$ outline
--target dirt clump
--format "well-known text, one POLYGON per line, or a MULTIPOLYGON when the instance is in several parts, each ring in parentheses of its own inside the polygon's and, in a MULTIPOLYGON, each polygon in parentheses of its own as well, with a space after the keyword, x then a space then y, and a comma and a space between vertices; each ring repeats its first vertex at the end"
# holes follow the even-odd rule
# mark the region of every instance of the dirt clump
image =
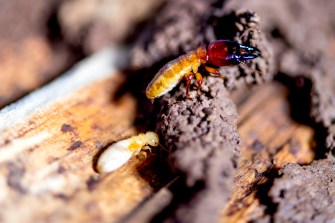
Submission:
POLYGON ((335 178, 334 163, 331 158, 315 161, 311 165, 301 166, 297 164, 288 164, 280 171, 281 177, 275 180, 273 185, 270 191, 270 195, 273 201, 277 205, 277 209, 273 217, 274 222, 333 222, 335 219, 334 205, 335 201, 335 178))
MULTIPOLYGON (((169 162, 173 170, 181 175, 187 189, 191 194, 190 199, 177 201, 170 216, 165 216, 165 222, 218 222, 219 212, 228 200, 239 161, 241 140, 237 131, 237 120, 238 116, 234 102, 230 98, 229 91, 243 85, 252 85, 262 83, 271 78, 273 71, 272 53, 267 41, 259 28, 259 18, 257 14, 249 11, 225 11, 221 1, 193 1, 191 5, 188 1, 181 1, 170 1, 160 13, 159 17, 143 32, 133 50, 133 66, 138 68, 149 67, 157 67, 178 56, 196 48, 201 44, 220 39, 227 39, 239 41, 243 44, 254 46, 261 50, 261 57, 247 64, 249 68, 244 65, 220 68, 221 72, 225 74, 225 79, 204 75, 203 85, 199 95, 192 84, 189 99, 185 98, 185 86, 183 82, 172 91, 161 98, 156 100, 157 124, 156 130, 161 136, 166 147, 170 151, 169 162), (227 33, 222 31, 229 28, 227 33)), ((149 73, 152 77, 155 73, 149 73)))

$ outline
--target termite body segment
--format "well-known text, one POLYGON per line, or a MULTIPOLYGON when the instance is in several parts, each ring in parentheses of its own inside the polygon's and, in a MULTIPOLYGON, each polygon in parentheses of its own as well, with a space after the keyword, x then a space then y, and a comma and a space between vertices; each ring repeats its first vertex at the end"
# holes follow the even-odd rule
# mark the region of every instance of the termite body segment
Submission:
POLYGON ((171 61, 161 68, 149 84, 146 90, 146 96, 152 100, 161 96, 172 90, 184 77, 187 81, 186 90, 186 95, 188 95, 188 90, 192 79, 195 75, 199 90, 202 83, 202 77, 200 73, 198 73, 198 69, 202 64, 208 72, 220 77, 224 77, 216 68, 206 65, 223 66, 233 66, 248 60, 256 58, 260 55, 260 51, 254 47, 242 45, 235 41, 225 40, 218 40, 209 44, 208 48, 203 44, 195 50, 181 56, 176 59, 171 61))
POLYGON ((98 160, 97 165, 97 170, 101 173, 111 172, 117 169, 127 162, 131 157, 135 153, 140 151, 143 147, 147 145, 155 147, 159 145, 159 138, 157 134, 153 132, 148 132, 144 134, 143 133, 136 136, 133 136, 127 139, 122 140, 113 144, 106 149, 101 155, 98 160))
POLYGON ((162 67, 149 84, 146 90, 146 94, 149 99, 154 99, 163 95, 170 91, 185 77, 188 83, 190 82, 193 77, 193 75, 197 73, 198 69, 201 64, 206 63, 206 48, 204 44, 196 50, 183 55, 174 60, 171 61, 162 67))

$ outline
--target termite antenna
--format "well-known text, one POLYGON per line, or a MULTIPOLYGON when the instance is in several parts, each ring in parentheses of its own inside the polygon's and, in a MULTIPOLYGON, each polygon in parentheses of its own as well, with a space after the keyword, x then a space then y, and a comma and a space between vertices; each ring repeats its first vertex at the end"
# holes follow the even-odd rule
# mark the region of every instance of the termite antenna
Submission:
POLYGON ((163 148, 166 152, 169 152, 162 144, 158 143, 159 146, 163 148))

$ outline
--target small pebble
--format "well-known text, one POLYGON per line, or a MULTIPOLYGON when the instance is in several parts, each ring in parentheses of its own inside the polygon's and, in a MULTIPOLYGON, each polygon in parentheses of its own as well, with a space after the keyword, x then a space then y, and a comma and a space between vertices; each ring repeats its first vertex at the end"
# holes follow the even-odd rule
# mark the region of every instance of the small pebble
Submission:
POLYGON ((191 114, 192 113, 188 110, 184 110, 184 112, 183 110, 181 114, 186 116, 191 114))
POLYGON ((250 18, 250 22, 259 23, 260 22, 260 18, 257 13, 254 13, 252 17, 250 18))
POLYGON ((253 22, 249 22, 248 25, 249 28, 254 28, 259 25, 253 22))
POLYGON ((238 30, 239 32, 240 30, 240 32, 244 30, 244 28, 242 24, 236 22, 235 25, 238 30))
POLYGON ((207 107, 201 110, 207 115, 209 115, 213 113, 213 108, 207 107))
POLYGON ((207 119, 207 120, 212 121, 216 119, 216 116, 212 114, 208 116, 207 119))
POLYGON ((199 98, 200 101, 206 101, 207 98, 203 93, 199 98))

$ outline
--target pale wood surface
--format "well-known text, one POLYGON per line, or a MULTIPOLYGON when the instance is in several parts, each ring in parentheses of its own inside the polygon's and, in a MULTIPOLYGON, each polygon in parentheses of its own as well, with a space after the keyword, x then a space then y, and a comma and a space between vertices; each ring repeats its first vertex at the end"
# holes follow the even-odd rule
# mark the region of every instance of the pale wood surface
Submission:
MULTIPOLYGON (((3 124, 0 136, 0 184, 2 189, 0 193, 0 219, 4 222, 17 222, 19 218, 25 222, 115 222, 126 217, 129 222, 141 222, 156 213, 150 209, 166 205, 172 197, 165 185, 172 180, 160 174, 159 154, 155 152, 147 157, 135 156, 122 168, 110 174, 99 175, 93 168, 98 153, 111 142, 119 140, 136 133, 136 129, 133 124, 136 114, 136 100, 128 93, 116 101, 111 99, 124 80, 123 74, 111 69, 110 74, 85 81, 74 88, 38 104, 37 108, 29 106, 29 101, 39 96, 56 94, 55 90, 64 87, 65 81, 61 81, 41 94, 36 94, 1 112, 0 119, 3 124), (31 109, 26 115, 25 110, 31 109)), ((250 94, 234 93, 240 115, 239 122, 239 131, 244 144, 241 160, 241 167, 237 176, 230 204, 222 212, 222 222, 246 222, 251 219, 264 214, 256 195, 259 185, 267 181, 266 173, 271 166, 281 167, 288 162, 309 163, 313 158, 312 143, 314 134, 312 129, 295 122, 290 117, 286 89, 276 82, 259 87, 250 94), (270 163, 273 158, 276 163, 270 163)), ((92 69, 84 79, 97 75, 102 71, 92 69)))

